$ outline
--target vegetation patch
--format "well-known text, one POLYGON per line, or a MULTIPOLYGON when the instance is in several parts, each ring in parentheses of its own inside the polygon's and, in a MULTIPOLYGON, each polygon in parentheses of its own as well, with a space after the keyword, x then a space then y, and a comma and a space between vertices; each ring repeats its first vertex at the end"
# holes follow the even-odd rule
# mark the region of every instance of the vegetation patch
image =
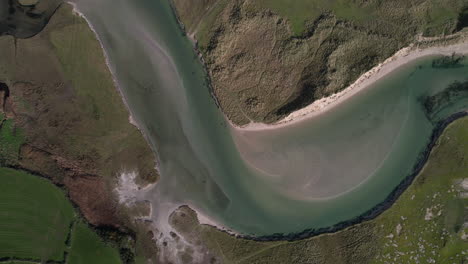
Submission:
POLYGON ((71 246, 70 252, 68 258, 68 263, 73 264, 86 264, 90 263, 103 264, 118 264, 122 263, 119 256, 119 252, 114 248, 108 245, 94 232, 84 223, 82 221, 78 221, 72 233, 71 246))
MULTIPOLYGON (((271 1, 261 0, 257 2, 260 8, 267 8, 287 18, 291 24, 292 30, 295 34, 299 35, 306 31, 309 23, 315 20, 321 13, 328 12, 335 14, 338 19, 346 20, 361 26, 365 26, 376 18, 382 19, 383 12, 387 12, 383 18, 385 20, 395 18, 399 19, 403 22, 404 14, 415 16, 415 20, 419 20, 422 27, 428 34, 435 35, 446 32, 449 33, 454 30, 457 21, 457 17, 460 12, 462 1, 419 1, 414 3, 406 1, 395 1, 384 3, 377 1, 368 1, 360 0, 356 1, 342 0, 300 0, 296 1, 292 4, 286 0, 275 0, 271 1)), ((403 26, 404 22, 399 24, 403 26)))
POLYGON ((0 215, 0 263, 52 263, 59 264, 68 263, 75 264, 79 263, 86 264, 117 264, 122 263, 117 249, 106 243, 90 228, 81 220, 63 191, 45 179, 17 170, 6 168, 0 168, 0 215))
POLYGON ((23 172, 0 167, 0 257, 6 257, 23 259, 28 258, 35 260, 52 260, 59 261, 64 259, 65 243, 69 231, 69 226, 75 216, 73 208, 62 191, 46 180, 23 172))
POLYGON ((18 160, 19 152, 21 146, 25 140, 23 133, 20 129, 15 126, 13 119, 2 120, 0 127, 0 165, 13 165, 17 164, 18 160))

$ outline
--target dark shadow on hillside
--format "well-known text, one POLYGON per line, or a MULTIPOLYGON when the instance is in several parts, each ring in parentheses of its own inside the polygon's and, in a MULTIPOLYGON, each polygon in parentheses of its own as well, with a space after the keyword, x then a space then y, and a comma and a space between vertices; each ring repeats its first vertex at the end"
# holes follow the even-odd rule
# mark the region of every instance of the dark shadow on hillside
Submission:
POLYGON ((7 100, 10 94, 9 87, 4 83, 0 82, 0 106, 4 113, 6 109, 5 110, 7 100))
POLYGON ((17 38, 28 38, 33 36, 42 31, 49 21, 51 17, 63 1, 57 0, 39 0, 36 4, 30 5, 21 5, 18 0, 2 0, 0 3, 0 35, 11 35, 17 38))

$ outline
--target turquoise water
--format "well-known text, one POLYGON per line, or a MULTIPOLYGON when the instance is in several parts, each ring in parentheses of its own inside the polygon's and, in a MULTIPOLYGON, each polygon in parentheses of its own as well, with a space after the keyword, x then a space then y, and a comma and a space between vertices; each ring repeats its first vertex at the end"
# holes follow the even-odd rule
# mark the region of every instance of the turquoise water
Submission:
POLYGON ((165 230, 168 216, 175 207, 182 204, 189 204, 226 227, 242 233, 259 235, 295 232, 308 228, 326 227, 359 215, 381 202, 411 171, 421 151, 426 146, 435 121, 467 107, 468 101, 463 96, 429 120, 421 103, 421 98, 441 91, 455 81, 464 81, 468 75, 468 64, 448 69, 431 67, 432 58, 426 58, 407 65, 325 114, 277 130, 241 132, 232 129, 210 96, 203 69, 190 43, 182 33, 166 1, 137 0, 133 1, 117 0, 74 0, 79 9, 90 21, 104 45, 111 67, 134 118, 146 135, 152 146, 159 156, 161 179, 156 186, 142 197, 153 202, 153 217, 161 230, 165 230))

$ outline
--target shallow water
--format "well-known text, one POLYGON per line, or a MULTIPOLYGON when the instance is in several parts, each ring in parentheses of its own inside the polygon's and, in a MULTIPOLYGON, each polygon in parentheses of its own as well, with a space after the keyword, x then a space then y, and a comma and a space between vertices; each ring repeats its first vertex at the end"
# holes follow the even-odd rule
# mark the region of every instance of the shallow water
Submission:
MULTIPOLYGON (((74 0, 78 8, 90 21, 104 45, 112 69, 134 118, 148 137, 153 148, 159 154, 161 181, 142 197, 153 202, 153 217, 161 230, 167 230, 167 217, 177 205, 190 204, 211 218, 237 232, 260 235, 282 232, 298 232, 304 229, 329 226, 361 214, 380 202, 411 172, 420 152, 428 142, 434 122, 429 121, 418 98, 440 91, 456 80, 463 81, 468 77, 468 66, 444 69, 431 67, 431 57, 405 66, 327 113, 305 121, 276 130, 239 132, 230 128, 209 94, 203 69, 190 43, 180 30, 167 2, 147 0, 74 0)), ((458 98, 456 102, 432 119, 438 120, 468 106, 467 98, 458 98)))

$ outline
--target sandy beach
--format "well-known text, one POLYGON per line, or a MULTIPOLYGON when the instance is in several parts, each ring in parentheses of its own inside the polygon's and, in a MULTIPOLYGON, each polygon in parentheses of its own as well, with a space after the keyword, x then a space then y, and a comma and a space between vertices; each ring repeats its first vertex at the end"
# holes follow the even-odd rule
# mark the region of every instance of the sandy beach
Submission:
POLYGON ((196 212, 198 220, 200 224, 201 225, 205 225, 210 226, 222 231, 229 233, 229 234, 237 236, 240 235, 240 234, 227 228, 206 215, 202 214, 200 210, 196 209, 196 207, 192 205, 188 205, 190 208, 196 212))
POLYGON ((359 92, 369 87, 374 83, 398 68, 415 60, 423 57, 437 55, 444 55, 449 56, 453 54, 468 54, 468 41, 462 37, 462 40, 455 44, 433 46, 425 48, 420 48, 415 44, 404 48, 398 51, 392 56, 362 75, 353 83, 342 91, 316 101, 302 109, 295 111, 279 121, 273 124, 257 123, 253 122, 244 126, 237 126, 230 122, 232 127, 238 131, 253 131, 274 129, 291 125, 324 113, 355 95, 359 92))
POLYGON ((105 59, 105 63, 108 69, 111 74, 114 85, 119 93, 127 110, 129 113, 129 123, 136 127, 146 138, 146 136, 140 125, 138 123, 133 116, 132 112, 127 102, 127 100, 118 82, 115 71, 111 65, 109 57, 105 48, 104 47, 102 40, 96 30, 86 16, 79 10, 75 2, 67 1, 66 3, 72 6, 72 10, 73 14, 80 17, 84 19, 88 25, 88 26, 94 34, 100 45, 105 59))

